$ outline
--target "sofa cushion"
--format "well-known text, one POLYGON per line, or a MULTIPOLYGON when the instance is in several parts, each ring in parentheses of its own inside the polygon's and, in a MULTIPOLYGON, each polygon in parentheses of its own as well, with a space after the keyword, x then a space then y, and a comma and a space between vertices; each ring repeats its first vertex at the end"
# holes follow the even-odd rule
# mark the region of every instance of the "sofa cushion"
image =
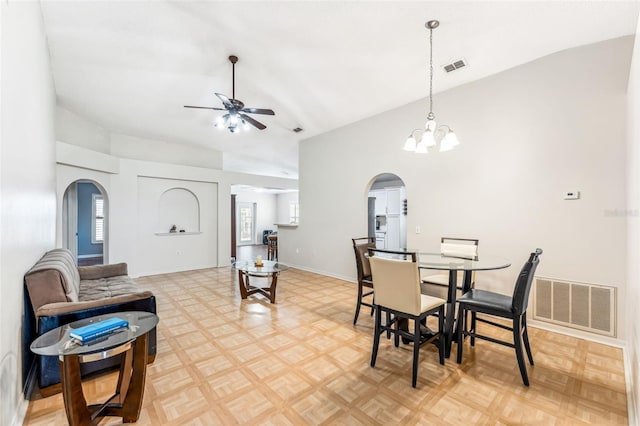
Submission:
POLYGON ((61 282, 60 273, 56 270, 49 269, 47 270, 37 271, 28 273, 25 277, 25 282, 31 303, 34 311, 37 311, 40 307, 51 303, 64 302, 68 302, 64 288, 61 282))
POLYGON ((80 276, 80 280, 93 280, 101 278, 105 278, 119 276, 128 275, 128 270, 127 263, 122 262, 122 263, 104 265, 86 266, 78 267, 79 274, 80 276))
POLYGON ((107 298, 138 293, 140 291, 131 278, 125 275, 118 276, 88 280, 82 280, 80 283, 80 287, 79 300, 83 302, 97 300, 107 298))
POLYGON ((26 275, 30 275, 31 273, 46 270, 54 270, 59 273, 66 297, 67 301, 74 302, 78 301, 80 281, 80 276, 72 254, 68 249, 53 249, 45 254, 31 269, 26 275))

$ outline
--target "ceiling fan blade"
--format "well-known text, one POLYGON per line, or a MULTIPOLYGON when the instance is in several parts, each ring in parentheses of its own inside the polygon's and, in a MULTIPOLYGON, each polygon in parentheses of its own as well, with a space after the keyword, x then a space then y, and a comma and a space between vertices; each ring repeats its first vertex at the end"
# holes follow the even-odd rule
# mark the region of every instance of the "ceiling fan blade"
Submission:
POLYGON ((188 108, 205 109, 216 110, 220 110, 224 111, 227 109, 222 108, 208 107, 196 106, 192 106, 186 105, 183 107, 188 108))
POLYGON ((250 108, 246 107, 248 108, 244 108, 240 111, 255 114, 274 115, 275 115, 274 111, 270 109, 250 108))
POLYGON ((261 130, 265 129, 267 127, 266 126, 258 121, 247 115, 242 113, 238 114, 246 121, 251 124, 255 127, 261 130))
POLYGON ((224 95, 219 93, 215 93, 215 94, 222 102, 226 109, 234 108, 232 103, 228 97, 224 95))

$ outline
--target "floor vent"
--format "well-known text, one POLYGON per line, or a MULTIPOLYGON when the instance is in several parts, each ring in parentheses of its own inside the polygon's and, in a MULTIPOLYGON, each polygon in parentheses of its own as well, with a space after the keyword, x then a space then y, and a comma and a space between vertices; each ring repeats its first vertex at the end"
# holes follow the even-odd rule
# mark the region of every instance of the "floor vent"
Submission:
POLYGON ((599 334, 615 337, 616 333, 616 289, 613 287, 546 278, 536 277, 533 292, 533 319, 566 326, 599 334))

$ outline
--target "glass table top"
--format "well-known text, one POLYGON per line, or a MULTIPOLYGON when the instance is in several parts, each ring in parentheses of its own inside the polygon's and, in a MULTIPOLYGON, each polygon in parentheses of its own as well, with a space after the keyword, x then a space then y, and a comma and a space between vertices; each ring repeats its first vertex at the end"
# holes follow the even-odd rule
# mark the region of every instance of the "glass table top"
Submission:
POLYGON ((481 254, 472 259, 462 257, 448 256, 438 253, 421 252, 418 250, 400 248, 390 249, 375 249, 376 253, 381 253, 386 257, 404 257, 400 252, 417 252, 419 268, 425 269, 442 270, 458 270, 462 271, 467 270, 471 271, 480 270, 489 270, 502 269, 511 266, 511 262, 507 259, 495 256, 481 254))
POLYGON ((263 260, 263 266, 255 266, 255 260, 239 260, 232 264, 234 269, 252 274, 269 274, 278 273, 290 269, 287 265, 274 261, 263 260))
POLYGON ((486 255, 479 255, 472 259, 442 255, 441 253, 426 253, 418 252, 418 258, 419 268, 439 270, 466 270, 470 271, 502 269, 511 266, 511 262, 505 258, 486 255))
POLYGON ((132 341, 153 329, 159 322, 158 316, 149 312, 131 311, 100 315, 70 323, 49 331, 36 339, 31 345, 31 350, 36 354, 48 356, 73 355, 81 355, 104 351, 132 341), (103 337, 92 340, 84 344, 75 343, 69 336, 71 330, 110 318, 118 318, 128 321, 130 327, 122 329, 103 337))

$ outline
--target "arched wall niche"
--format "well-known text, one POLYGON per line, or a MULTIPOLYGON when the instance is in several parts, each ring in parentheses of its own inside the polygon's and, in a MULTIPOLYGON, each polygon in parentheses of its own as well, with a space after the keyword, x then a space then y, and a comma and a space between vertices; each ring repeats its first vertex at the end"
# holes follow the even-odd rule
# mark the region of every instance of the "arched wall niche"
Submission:
POLYGON ((200 232, 200 202, 197 196, 187 188, 175 187, 167 190, 161 194, 158 204, 158 219, 157 228, 159 232, 171 232, 172 227, 175 225, 175 232, 180 233, 181 231, 188 233, 200 232))

